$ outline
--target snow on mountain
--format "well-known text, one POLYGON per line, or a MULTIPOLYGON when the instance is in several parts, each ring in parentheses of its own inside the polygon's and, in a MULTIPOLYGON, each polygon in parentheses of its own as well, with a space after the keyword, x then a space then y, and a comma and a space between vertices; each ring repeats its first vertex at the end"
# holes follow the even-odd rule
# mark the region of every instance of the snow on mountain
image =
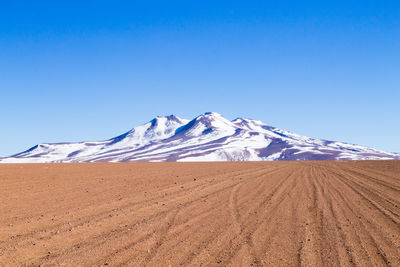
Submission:
POLYGON ((279 129, 257 120, 240 118, 230 121, 219 114, 214 112, 207 112, 190 121, 173 115, 157 117, 147 123, 109 140, 94 142, 62 143, 51 144, 47 143, 37 145, 28 150, 10 157, 0 159, 0 163, 27 163, 50 162, 116 162, 139 161, 246 161, 269 160, 355 160, 378 159, 400 159, 398 154, 385 152, 361 146, 344 143, 311 138, 279 129))

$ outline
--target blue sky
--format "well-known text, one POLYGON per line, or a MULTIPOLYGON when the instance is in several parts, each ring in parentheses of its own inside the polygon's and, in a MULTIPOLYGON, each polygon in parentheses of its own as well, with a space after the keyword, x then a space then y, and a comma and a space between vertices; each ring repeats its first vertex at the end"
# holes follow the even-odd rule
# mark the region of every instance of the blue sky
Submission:
POLYGON ((207 111, 216 111, 228 118, 247 117, 258 119, 280 128, 313 137, 349 142, 389 151, 400 151, 400 5, 398 1, 319 1, 0 1, 0 157, 20 152, 40 142, 52 142, 108 139, 150 120, 155 116, 173 114, 186 118, 191 118, 207 111))

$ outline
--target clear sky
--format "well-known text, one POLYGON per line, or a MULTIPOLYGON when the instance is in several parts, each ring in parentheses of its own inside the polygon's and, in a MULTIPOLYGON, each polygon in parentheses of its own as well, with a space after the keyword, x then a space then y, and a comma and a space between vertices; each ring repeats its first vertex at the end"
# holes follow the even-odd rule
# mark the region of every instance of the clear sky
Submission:
POLYGON ((120 134, 157 116, 173 114, 189 119, 207 111, 219 112, 229 119, 244 117, 258 119, 277 127, 313 137, 349 142, 389 151, 400 151, 400 2, 375 0, 343 1, 80 1, 5 1, 0 2, 0 157, 14 154, 42 142, 97 140, 107 139, 120 134))

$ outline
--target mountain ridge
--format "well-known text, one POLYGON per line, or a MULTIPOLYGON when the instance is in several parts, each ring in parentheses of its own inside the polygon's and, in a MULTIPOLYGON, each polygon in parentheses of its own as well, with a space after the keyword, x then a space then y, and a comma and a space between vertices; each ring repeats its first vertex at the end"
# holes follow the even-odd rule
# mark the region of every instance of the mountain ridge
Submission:
POLYGON ((231 121, 216 112, 206 112, 190 120, 184 119, 174 115, 159 116, 118 136, 102 141, 47 143, 38 144, 20 153, 0 159, 0 163, 83 162, 117 162, 140 161, 234 161, 279 160, 355 160, 378 159, 400 159, 400 155, 357 145, 308 137, 277 128, 257 120, 239 117, 231 121))

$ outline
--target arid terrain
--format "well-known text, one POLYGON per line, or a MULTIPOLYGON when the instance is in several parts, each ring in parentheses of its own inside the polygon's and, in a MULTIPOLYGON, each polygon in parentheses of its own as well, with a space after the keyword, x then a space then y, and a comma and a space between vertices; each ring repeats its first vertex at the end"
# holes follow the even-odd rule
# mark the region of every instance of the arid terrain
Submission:
POLYGON ((302 162, 236 162, 214 163, 114 163, 54 164, 0 164, 0 266, 184 266, 400 266, 400 161, 306 161, 302 162))

